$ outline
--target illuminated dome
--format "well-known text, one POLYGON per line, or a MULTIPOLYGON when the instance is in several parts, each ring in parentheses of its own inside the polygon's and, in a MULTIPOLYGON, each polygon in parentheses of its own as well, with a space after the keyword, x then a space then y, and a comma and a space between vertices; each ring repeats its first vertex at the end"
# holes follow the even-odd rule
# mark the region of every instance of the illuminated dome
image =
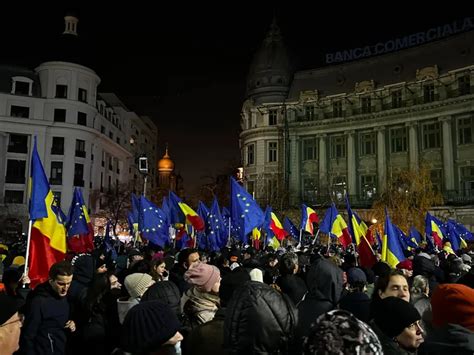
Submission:
POLYGON ((164 155, 163 158, 158 161, 158 171, 161 172, 172 172, 174 169, 174 162, 173 162, 168 154, 168 150, 167 147, 164 155))

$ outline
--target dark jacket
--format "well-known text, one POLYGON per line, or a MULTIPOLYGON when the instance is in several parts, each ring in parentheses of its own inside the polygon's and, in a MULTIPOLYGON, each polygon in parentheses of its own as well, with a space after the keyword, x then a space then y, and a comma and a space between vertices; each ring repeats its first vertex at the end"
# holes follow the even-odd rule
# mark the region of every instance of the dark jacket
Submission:
POLYGON ((224 325, 226 312, 226 308, 221 308, 216 313, 213 319, 209 322, 200 325, 193 329, 184 340, 182 347, 183 355, 223 355, 230 354, 224 348, 224 325))
POLYGON ((417 255, 413 260, 413 277, 420 275, 424 276, 428 279, 429 285, 430 293, 432 293, 438 285, 438 282, 435 275, 437 269, 433 261, 423 256, 417 255))
POLYGON ((69 305, 67 299, 58 295, 47 282, 37 286, 28 296, 25 311, 25 321, 21 335, 21 353, 31 355, 42 354, 52 354, 56 355, 65 353, 66 340, 65 325, 69 318, 69 305))
POLYGON ((312 265, 306 277, 306 281, 308 292, 304 300, 298 305, 298 323, 296 331, 296 347, 301 346, 303 337, 309 334, 311 324, 315 322, 320 315, 334 309, 338 305, 343 289, 343 279, 342 270, 330 261, 322 258, 317 258, 312 265))
POLYGON ((224 326, 224 345, 230 354, 288 354, 297 318, 296 311, 293 304, 286 295, 280 293, 268 285, 254 281, 247 281, 243 286, 235 290, 232 298, 227 308, 224 326))
POLYGON ((277 279, 277 283, 283 293, 287 294, 296 306, 302 300, 307 291, 306 285, 303 279, 298 276, 294 275, 283 275, 277 279))
POLYGON ((339 308, 346 310, 350 312, 359 319, 367 323, 370 319, 370 307, 371 301, 367 294, 363 292, 350 292, 341 299, 339 304, 339 308))
POLYGON ((442 355, 446 354, 453 355, 470 355, 474 354, 474 332, 471 331, 459 325, 449 324, 447 326, 437 329, 432 330, 431 334, 429 334, 425 341, 420 347, 418 354, 442 355))
POLYGON ((157 282, 150 287, 148 289, 143 295, 140 302, 143 302, 157 300, 169 305, 171 309, 175 312, 179 319, 181 315, 181 311, 180 307, 181 296, 178 288, 173 282, 169 281, 161 281, 157 282))
POLYGON ((430 333, 432 329, 431 323, 432 321, 432 309, 429 296, 428 298, 425 294, 412 294, 411 297, 410 302, 417 310, 421 316, 421 325, 424 331, 425 335, 430 333))
POLYGON ((184 267, 177 264, 176 264, 170 272, 169 277, 169 281, 173 282, 178 288, 181 296, 192 286, 187 282, 185 281, 184 276, 185 272, 187 271, 184 267))

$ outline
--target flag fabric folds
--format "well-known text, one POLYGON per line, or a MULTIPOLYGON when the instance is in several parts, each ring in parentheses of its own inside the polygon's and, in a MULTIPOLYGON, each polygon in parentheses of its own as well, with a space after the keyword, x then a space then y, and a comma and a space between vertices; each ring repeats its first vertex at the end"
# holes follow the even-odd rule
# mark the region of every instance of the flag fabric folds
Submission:
POLYGON ((406 259, 404 255, 400 240, 394 227, 391 221, 387 210, 385 210, 386 217, 384 227, 384 234, 382 244, 382 260, 386 262, 394 269, 398 264, 406 259))
POLYGON ((233 222, 241 241, 245 244, 248 244, 248 239, 247 235, 255 228, 261 226, 264 220, 264 214, 259 206, 252 197, 235 179, 231 177, 231 214, 233 222))
POLYGON ((60 218, 53 210, 54 202, 54 197, 50 187, 39 156, 35 137, 34 145, 32 155, 29 185, 30 196, 29 211, 29 218, 32 222, 31 232, 29 236, 29 267, 28 274, 31 281, 31 287, 33 288, 38 284, 47 280, 50 267, 55 263, 64 259, 67 250, 66 245, 66 232, 65 227, 60 218))
POLYGON ((448 238, 451 244, 453 250, 456 251, 460 249, 464 249, 467 248, 467 244, 465 240, 456 228, 456 221, 449 219, 447 223, 448 231, 448 238))
POLYGON ((74 190, 73 197, 69 211, 66 226, 68 238, 67 243, 69 250, 75 253, 86 253, 90 252, 94 249, 93 234, 93 229, 87 208, 85 205, 82 193, 80 189, 76 187, 74 190))
POLYGON ((205 228, 204 220, 189 206, 180 199, 174 192, 170 191, 169 196, 170 220, 170 224, 179 224, 179 223, 192 225, 196 231, 203 231, 205 228))
POLYGON ((283 224, 283 225, 285 229, 289 234, 290 236, 296 240, 300 239, 299 238, 299 231, 295 225, 293 223, 288 217, 285 217, 283 224))
POLYGON ((267 236, 266 240, 267 246, 271 246, 276 250, 280 245, 280 241, 283 240, 287 233, 283 228, 281 224, 276 216, 272 211, 272 207, 268 205, 265 212, 265 216, 263 224, 263 228, 265 229, 267 236))
POLYGON ((221 214, 220 209, 218 202, 216 198, 214 198, 213 203, 209 212, 208 217, 206 222, 207 226, 207 231, 208 249, 214 251, 218 251, 225 246, 227 242, 228 232, 225 225, 221 214))
POLYGON ((200 231, 204 231, 205 227, 205 224, 203 219, 189 206, 185 203, 183 202, 179 202, 178 204, 186 219, 186 224, 192 225, 194 229, 199 232, 200 231))
POLYGON ((336 237, 344 248, 351 244, 352 240, 346 223, 342 217, 339 213, 333 202, 331 206, 327 211, 323 220, 320 225, 320 231, 321 231, 332 237, 336 237))
POLYGON ((304 203, 301 208, 302 210, 301 225, 301 229, 305 231, 311 233, 309 234, 314 235, 314 230, 313 223, 319 223, 319 218, 317 214, 312 208, 308 207, 307 207, 304 203))
POLYGON ((413 226, 412 226, 409 231, 409 239, 419 246, 422 242, 422 236, 420 232, 413 226))
POLYGON ((163 247, 170 243, 169 234, 169 226, 166 220, 166 218, 162 210, 144 197, 140 195, 140 202, 139 225, 142 237, 148 240, 154 244, 163 247))
POLYGON ((117 252, 114 246, 114 242, 111 237, 110 234, 111 225, 109 220, 107 220, 105 233, 104 240, 104 250, 106 254, 110 259, 115 261, 117 258, 117 252))
POLYGON ((432 238, 435 245, 441 250, 443 246, 443 242, 445 235, 446 231, 444 229, 443 224, 440 220, 428 213, 427 212, 425 220, 425 230, 427 236, 432 238))

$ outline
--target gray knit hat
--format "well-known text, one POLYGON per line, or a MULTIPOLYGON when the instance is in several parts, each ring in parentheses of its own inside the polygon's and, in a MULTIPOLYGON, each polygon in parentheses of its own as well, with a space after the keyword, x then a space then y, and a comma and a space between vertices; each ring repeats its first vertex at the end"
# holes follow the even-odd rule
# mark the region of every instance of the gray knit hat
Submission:
POLYGON ((146 291, 154 282, 151 275, 143 273, 135 273, 127 276, 124 281, 124 284, 131 298, 138 298, 142 296, 146 291))

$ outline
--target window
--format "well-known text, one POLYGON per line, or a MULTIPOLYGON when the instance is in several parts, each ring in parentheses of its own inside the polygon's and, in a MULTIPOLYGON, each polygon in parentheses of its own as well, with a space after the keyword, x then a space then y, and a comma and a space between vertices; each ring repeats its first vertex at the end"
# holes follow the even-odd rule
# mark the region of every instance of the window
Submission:
POLYGON ((24 191, 18 190, 5 190, 4 202, 7 204, 7 203, 18 204, 23 204, 24 196, 24 191))
POLYGON ((117 144, 121 145, 119 144, 121 144, 120 137, 116 137, 116 140, 117 144))
POLYGON ((459 95, 467 95, 471 93, 470 84, 470 78, 469 74, 468 74, 458 77, 458 83, 459 91, 459 95))
POLYGON ((10 183, 23 184, 25 183, 26 163, 26 160, 20 160, 8 159, 7 162, 7 170, 5 180, 6 183, 10 183))
POLYGON ((402 91, 400 90, 394 90, 396 91, 392 91, 391 95, 392 103, 392 108, 398 108, 402 107, 402 91))
POLYGON ((100 130, 102 134, 105 134, 105 127, 103 126, 102 125, 100 130))
POLYGON ((275 179, 267 179, 266 182, 266 184, 267 202, 270 203, 278 196, 278 187, 277 180, 275 179))
POLYGON ((474 196, 474 166, 467 166, 465 167, 461 167, 461 188, 463 192, 464 196, 474 196))
POLYGON ((82 164, 77 163, 75 164, 74 175, 74 186, 84 187, 83 173, 84 169, 84 165, 82 164))
POLYGON ((303 141, 303 160, 315 160, 316 158, 316 140, 314 139, 306 139, 304 140, 303 141))
POLYGON ((312 105, 307 105, 305 108, 305 112, 306 120, 314 120, 315 118, 315 107, 312 105))
POLYGON ((87 126, 87 114, 82 112, 78 112, 77 119, 77 124, 85 126, 87 126))
POLYGON ((67 98, 67 85, 56 85, 56 98, 67 98))
POLYGON ((333 105, 333 117, 343 117, 343 112, 342 101, 338 100, 340 101, 334 101, 332 105, 333 105))
POLYGON ((375 147, 376 137, 374 132, 369 132, 371 133, 362 133, 360 136, 360 155, 362 156, 375 154, 375 147))
POLYGON ((441 144, 441 139, 440 135, 441 135, 439 122, 435 122, 437 123, 427 124, 423 125, 423 145, 424 149, 440 148, 441 144))
POLYGON ((55 109, 54 112, 54 121, 57 122, 65 122, 66 118, 66 110, 64 109, 55 109))
POLYGON ((303 178, 303 200, 307 203, 311 204, 315 204, 317 201, 317 192, 318 194, 317 187, 317 183, 314 178, 303 178))
POLYGON ((14 93, 18 95, 30 95, 30 83, 21 81, 15 81, 14 85, 15 87, 14 93))
POLYGON ((111 131, 109 131, 109 138, 113 140, 113 132, 111 131))
POLYGON ((362 97, 361 100, 361 112, 365 114, 366 113, 370 113, 371 111, 371 97, 362 97))
POLYGON ((432 102, 436 99, 435 98, 434 84, 428 84, 423 86, 423 93, 424 103, 432 102))
POLYGON ((86 157, 85 146, 85 142, 86 141, 77 139, 76 142, 75 156, 84 158, 86 157))
POLYGON ((247 189, 248 193, 252 195, 253 196, 255 192, 255 182, 253 181, 247 181, 246 183, 247 185, 247 189))
POLYGON ((64 153, 64 137, 53 137, 52 141, 51 154, 54 155, 63 155, 64 153))
POLYGON ((344 136, 337 136, 331 138, 331 158, 345 158, 346 156, 346 140, 344 136))
POLYGON ((8 152, 15 153, 27 153, 28 149, 28 135, 10 134, 9 137, 8 152))
POLYGON ((251 144, 247 146, 247 165, 253 165, 255 162, 255 145, 253 144, 251 144))
POLYGON ((334 197, 337 201, 342 201, 344 198, 346 194, 346 177, 344 176, 337 176, 333 178, 332 189, 332 193, 334 197))
POLYGON ((269 125, 276 125, 277 123, 277 110, 269 110, 269 125))
POLYGON ((376 175, 362 175, 361 178, 361 198, 364 200, 370 200, 374 198, 376 193, 376 175))
POLYGON ((29 118, 29 111, 30 111, 29 107, 20 106, 12 105, 10 111, 10 116, 13 117, 29 118))
POLYGON ((87 90, 80 88, 79 87, 78 94, 78 100, 82 102, 87 103, 87 90))
POLYGON ((268 162, 276 162, 277 160, 277 142, 269 142, 268 145, 268 162))
POLYGON ((62 183, 62 175, 63 163, 61 162, 51 162, 51 166, 50 183, 52 185, 61 185, 62 183))
POLYGON ((474 143, 473 135, 474 129, 474 118, 472 115, 471 117, 461 118, 458 119, 458 128, 459 144, 465 144, 474 143))
POLYGON ((430 171, 430 179, 432 183, 433 187, 435 191, 440 192, 442 191, 443 181, 443 177, 442 179, 443 174, 442 173, 442 169, 434 169, 430 171))
POLYGON ((406 152, 407 150, 407 135, 406 128, 402 127, 404 128, 396 128, 391 130, 391 152, 393 153, 402 152, 406 152))

